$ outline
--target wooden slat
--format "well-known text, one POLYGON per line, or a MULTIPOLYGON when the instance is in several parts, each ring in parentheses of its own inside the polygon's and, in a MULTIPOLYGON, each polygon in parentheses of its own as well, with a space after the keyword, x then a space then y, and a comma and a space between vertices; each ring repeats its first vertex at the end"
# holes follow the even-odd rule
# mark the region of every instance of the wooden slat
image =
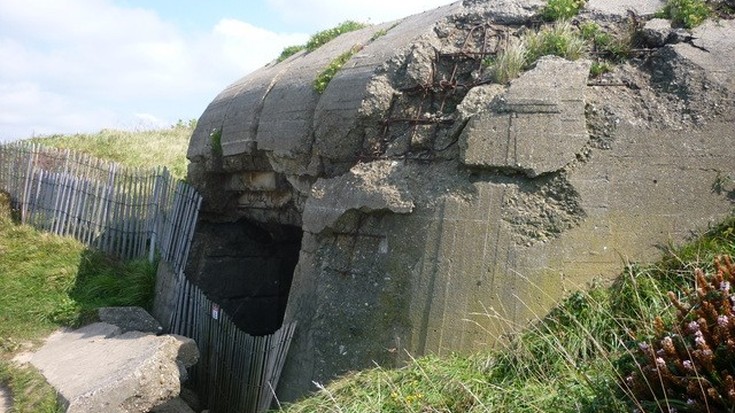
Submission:
POLYGON ((67 151, 51 150, 28 144, 0 145, 0 188, 9 193, 14 206, 20 208, 23 220, 48 230, 73 236, 85 244, 107 252, 129 258, 146 257, 153 262, 157 253, 169 262, 174 272, 176 295, 175 311, 168 326, 171 332, 186 335, 197 341, 201 354, 200 362, 192 368, 191 378, 204 403, 209 403, 210 412, 263 412, 269 407, 293 336, 295 324, 287 324, 270 336, 252 337, 237 328, 228 315, 221 311, 218 321, 212 318, 212 302, 183 275, 202 201, 200 195, 188 184, 174 181, 166 167, 149 171, 122 168, 117 165, 67 151))

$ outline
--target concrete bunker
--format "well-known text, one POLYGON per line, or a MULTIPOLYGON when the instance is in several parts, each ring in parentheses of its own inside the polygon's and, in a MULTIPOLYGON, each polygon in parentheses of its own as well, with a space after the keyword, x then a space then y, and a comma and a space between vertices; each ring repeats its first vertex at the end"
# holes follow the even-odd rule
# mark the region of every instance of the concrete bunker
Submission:
MULTIPOLYGON (((545 2, 538 0, 466 0, 404 19, 346 34, 310 53, 299 53, 279 63, 274 62, 228 86, 200 117, 189 148, 189 179, 204 196, 204 214, 214 244, 207 246, 206 230, 195 239, 190 277, 207 277, 221 270, 201 258, 229 231, 275 242, 295 240, 303 229, 298 257, 283 320, 299 322, 277 391, 280 400, 292 400, 341 373, 378 364, 384 367, 401 364, 407 355, 474 351, 545 311, 567 291, 582 287, 593 277, 617 275, 625 261, 654 259, 662 242, 675 242, 730 213, 732 201, 703 184, 734 173, 735 148, 722 142, 733 139, 735 80, 712 56, 735 62, 735 53, 723 34, 735 29, 733 22, 704 26, 695 33, 698 44, 680 42, 656 46, 647 57, 621 64, 602 79, 589 79, 590 61, 545 57, 508 85, 485 82, 482 61, 527 29, 545 2), (312 89, 315 77, 336 57, 358 45, 362 45, 321 94, 312 89), (499 316, 472 318, 494 310, 499 316), (224 229, 225 223, 235 223, 239 229, 224 229)), ((598 19, 600 2, 589 1, 581 17, 598 19)), ((624 7, 606 20, 627 19, 624 7)), ((639 15, 651 19, 656 7, 639 15)))

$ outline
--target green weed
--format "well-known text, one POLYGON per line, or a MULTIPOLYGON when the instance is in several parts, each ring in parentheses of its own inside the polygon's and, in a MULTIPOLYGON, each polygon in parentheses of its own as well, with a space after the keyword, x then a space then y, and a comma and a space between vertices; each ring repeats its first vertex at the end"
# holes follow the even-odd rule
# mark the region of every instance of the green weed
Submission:
POLYGON ((382 29, 373 33, 373 34, 370 39, 370 41, 374 41, 381 37, 386 35, 388 31, 389 30, 383 29, 382 29))
POLYGON ((222 151, 222 141, 221 143, 222 135, 222 128, 216 128, 211 131, 209 136, 210 138, 210 145, 213 156, 221 156, 223 152, 222 151))
POLYGON ((586 0, 548 0, 547 4, 543 9, 541 13, 542 16, 545 20, 550 21, 567 20, 577 15, 582 7, 586 4, 586 0))
POLYGON ((305 45, 305 49, 309 52, 313 51, 330 41, 342 34, 349 32, 358 30, 368 26, 366 24, 349 20, 327 30, 320 31, 311 36, 305 45))
POLYGON ((586 42, 569 22, 561 22, 550 26, 546 26, 537 31, 525 36, 525 41, 528 53, 527 59, 530 65, 542 56, 551 55, 562 57, 568 60, 576 60, 585 56, 588 47, 586 42))
POLYGON ((674 24, 682 26, 686 28, 692 28, 697 26, 704 22, 707 18, 711 16, 712 12, 710 8, 704 0, 667 0, 667 3, 662 12, 663 16, 671 19, 674 24))
POLYGON ((513 43, 507 48, 498 54, 494 60, 484 62, 490 66, 492 72, 493 80, 500 84, 505 84, 518 77, 527 65, 528 56, 528 52, 524 43, 520 41, 513 43))
POLYGON ((629 57, 633 41, 633 34, 630 30, 620 35, 613 34, 604 30, 597 24, 593 22, 585 22, 579 26, 581 36, 589 42, 592 50, 598 57, 608 59, 615 61, 623 61, 629 57))
MULTIPOLYGON (((305 49, 307 53, 315 50, 342 34, 368 27, 368 24, 347 20, 332 28, 318 32, 312 35, 305 45, 294 45, 284 48, 277 59, 277 62, 281 62, 291 56, 305 49)), ((388 32, 385 30, 380 30, 373 34, 372 41, 388 32)))
POLYGON ((320 94, 324 92, 332 79, 348 60, 363 47, 360 45, 356 45, 348 51, 340 55, 331 61, 327 67, 321 72, 319 74, 314 81, 313 86, 315 91, 320 94))
POLYGON ((289 57, 303 50, 305 50, 305 45, 292 45, 294 46, 289 46, 283 49, 281 53, 277 59, 277 62, 281 62, 285 60, 289 57))
POLYGON ((601 75, 612 71, 612 67, 609 63, 602 61, 604 62, 593 62, 590 67, 590 77, 597 77, 601 75))

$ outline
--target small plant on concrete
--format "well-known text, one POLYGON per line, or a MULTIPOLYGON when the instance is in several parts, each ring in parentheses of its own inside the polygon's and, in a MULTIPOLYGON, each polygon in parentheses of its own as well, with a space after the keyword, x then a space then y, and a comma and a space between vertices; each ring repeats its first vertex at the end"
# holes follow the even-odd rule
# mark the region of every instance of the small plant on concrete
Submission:
POLYGON ((214 128, 210 133, 210 142, 212 154, 216 156, 222 156, 222 145, 221 141, 222 135, 222 129, 218 128, 214 128))
POLYGON ((381 37, 386 35, 388 31, 385 29, 381 29, 375 32, 374 32, 370 40, 370 41, 374 41, 381 37))
POLYGON ((591 22, 586 22, 579 26, 580 33, 582 37, 589 42, 593 53, 599 57, 616 61, 622 61, 626 59, 630 56, 633 40, 633 31, 629 30, 621 35, 616 35, 601 28, 597 23, 591 22))
POLYGON ((570 60, 576 60, 585 56, 587 51, 587 44, 585 40, 573 26, 568 22, 561 22, 553 25, 544 27, 537 32, 531 33, 525 37, 525 41, 528 53, 528 60, 529 66, 542 56, 549 55, 555 55, 570 60))
POLYGON ((544 19, 548 21, 553 21, 570 19, 578 14, 580 9, 586 4, 586 0, 549 0, 547 4, 542 11, 541 14, 544 19))
POLYGON ((277 62, 281 62, 285 60, 295 54, 305 49, 305 45, 292 45, 294 46, 289 46, 283 49, 281 53, 277 59, 277 62))
POLYGON ((612 71, 612 65, 604 61, 596 61, 591 64, 590 69, 590 77, 597 77, 601 75, 612 71))
POLYGON ((505 84, 518 77, 526 66, 528 53, 525 44, 521 41, 517 41, 512 43, 504 50, 498 54, 496 58, 485 62, 489 66, 492 73, 493 80, 500 84, 505 84))
POLYGON ((313 84, 315 91, 320 94, 324 92, 332 79, 347 61, 357 52, 362 49, 362 45, 355 45, 348 51, 340 55, 331 61, 327 67, 318 75, 313 84))
POLYGON ((658 336, 650 343, 640 343, 636 363, 638 370, 626 377, 626 385, 644 408, 665 411, 717 412, 735 411, 735 311, 735 296, 732 292, 731 283, 735 281, 735 266, 729 256, 715 258, 715 274, 709 277, 700 269, 695 270, 696 288, 679 295, 669 292, 671 303, 679 310, 674 325, 667 325, 659 318, 656 323, 658 336))
POLYGON ((368 26, 366 24, 349 20, 348 20, 335 27, 315 33, 307 42, 305 45, 305 49, 309 52, 313 51, 342 34, 349 32, 358 30, 368 26))
POLYGON ((689 29, 697 26, 705 21, 713 13, 704 0, 668 0, 661 14, 662 17, 670 18, 675 25, 679 25, 689 29))
MULTIPOLYGON (((342 34, 349 32, 358 30, 368 26, 367 24, 348 20, 332 28, 318 32, 312 35, 305 45, 294 45, 284 48, 277 59, 277 62, 281 62, 285 60, 289 57, 303 50, 311 52, 342 34)), ((380 30, 374 34, 372 40, 385 34, 388 31, 380 30)))

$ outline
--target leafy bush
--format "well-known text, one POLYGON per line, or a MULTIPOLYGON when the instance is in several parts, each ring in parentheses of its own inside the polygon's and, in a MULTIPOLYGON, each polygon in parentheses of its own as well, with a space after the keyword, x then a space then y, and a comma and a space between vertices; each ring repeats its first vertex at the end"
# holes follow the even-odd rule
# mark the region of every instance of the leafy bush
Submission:
POLYGON ((579 11, 585 4, 587 0, 549 0, 547 4, 542 11, 542 17, 548 21, 553 21, 569 19, 577 15, 579 11))
POLYGON ((735 410, 735 316, 733 309, 735 298, 730 288, 735 276, 735 265, 728 256, 715 259, 715 274, 708 278, 700 268, 695 270, 696 288, 683 294, 681 300, 674 292, 669 292, 670 301, 679 310, 674 325, 666 325, 660 318, 655 321, 658 334, 650 344, 646 342, 640 343, 636 362, 638 369, 626 377, 626 384, 641 407, 665 411, 699 411, 706 412, 735 410))
POLYGON ((698 26, 712 14, 710 9, 704 0, 668 0, 663 12, 663 16, 670 18, 674 24, 680 25, 686 28, 692 28, 698 26))

